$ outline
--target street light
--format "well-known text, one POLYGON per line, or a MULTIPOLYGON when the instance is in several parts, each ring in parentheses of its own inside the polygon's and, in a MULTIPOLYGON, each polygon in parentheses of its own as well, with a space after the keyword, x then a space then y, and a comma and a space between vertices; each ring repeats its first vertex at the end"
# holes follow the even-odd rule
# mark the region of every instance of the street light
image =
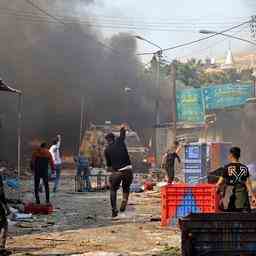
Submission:
MULTIPOLYGON (((208 30, 200 30, 199 33, 204 34, 212 34, 221 35, 225 37, 227 37, 241 41, 248 43, 252 45, 256 46, 256 43, 239 37, 224 33, 208 30)), ((252 75, 253 79, 253 99, 255 98, 256 92, 256 70, 254 70, 252 75)))
POLYGON ((159 113, 159 102, 160 94, 159 89, 160 91, 160 62, 162 55, 162 48, 158 45, 151 41, 141 36, 137 35, 134 37, 137 38, 139 40, 144 41, 158 48, 159 50, 155 53, 154 53, 152 61, 153 61, 154 66, 153 71, 154 69, 155 80, 156 84, 157 94, 155 105, 155 151, 154 149, 155 160, 157 160, 157 128, 160 122, 159 113))
POLYGON ((151 41, 141 36, 137 35, 134 37, 137 38, 139 40, 144 41, 160 49, 161 52, 162 50, 162 48, 158 45, 151 41))
POLYGON ((241 41, 248 43, 252 45, 256 46, 256 43, 245 39, 243 38, 242 38, 228 34, 220 32, 213 31, 209 30, 200 30, 199 33, 209 35, 207 34, 212 34, 219 35, 230 38, 241 41))

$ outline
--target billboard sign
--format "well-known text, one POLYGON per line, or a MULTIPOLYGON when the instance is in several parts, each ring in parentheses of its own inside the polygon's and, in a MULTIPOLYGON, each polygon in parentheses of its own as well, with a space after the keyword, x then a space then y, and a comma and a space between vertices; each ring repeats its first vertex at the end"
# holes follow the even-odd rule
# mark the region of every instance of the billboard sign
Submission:
POLYGON ((202 88, 192 89, 188 89, 177 91, 176 99, 177 103, 177 117, 178 121, 182 122, 203 123, 204 121, 205 112, 215 110, 222 109, 226 108, 239 107, 245 104, 248 98, 252 97, 252 86, 248 84, 225 84, 221 85, 213 85, 208 87, 202 88))
POLYGON ((245 101, 252 96, 252 86, 250 85, 234 84, 226 84, 222 85, 219 85, 211 86, 202 89, 203 91, 203 96, 206 110, 213 110, 226 108, 233 107, 238 107, 243 105, 247 102, 245 101))
POLYGON ((202 93, 201 89, 185 89, 187 90, 183 90, 177 91, 176 97, 177 107, 177 117, 178 121, 183 121, 200 123, 204 122, 204 114, 205 116, 204 106, 202 98, 202 93))

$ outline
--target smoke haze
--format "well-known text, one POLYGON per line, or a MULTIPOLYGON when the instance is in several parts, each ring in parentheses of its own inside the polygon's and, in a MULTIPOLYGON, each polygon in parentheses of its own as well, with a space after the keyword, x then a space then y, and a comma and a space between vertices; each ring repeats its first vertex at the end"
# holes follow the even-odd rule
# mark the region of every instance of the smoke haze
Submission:
MULTIPOLYGON (((65 150, 73 153, 77 146, 79 134, 80 108, 81 96, 85 97, 87 110, 90 122, 102 123, 109 119, 114 123, 129 122, 136 127, 152 127, 153 89, 151 81, 143 76, 141 64, 136 57, 136 41, 128 34, 118 34, 109 39, 107 43, 114 51, 104 47, 99 41, 103 41, 101 34, 84 25, 63 25, 56 23, 39 22, 34 18, 6 15, 0 15, 0 24, 1 38, 0 45, 1 67, 1 75, 8 84, 23 91, 24 95, 23 107, 24 111, 23 124, 23 150, 28 150, 29 143, 34 139, 45 140, 49 141, 57 133, 63 134, 65 150), (132 88, 132 94, 126 94, 124 90, 125 87, 132 88)), ((11 160, 15 159, 17 119, 17 99, 12 95, 1 94, 0 108, 3 118, 3 126, 0 131, 1 141, 1 151, 0 156, 11 160)), ((64 15, 72 10, 85 9, 87 5, 93 4, 93 0, 66 0, 35 1, 35 3, 52 13, 58 12, 64 15)), ((26 12, 31 12, 41 16, 45 16, 23 1, 11 1, 5 0, 0 3, 1 12, 8 8, 26 12)))

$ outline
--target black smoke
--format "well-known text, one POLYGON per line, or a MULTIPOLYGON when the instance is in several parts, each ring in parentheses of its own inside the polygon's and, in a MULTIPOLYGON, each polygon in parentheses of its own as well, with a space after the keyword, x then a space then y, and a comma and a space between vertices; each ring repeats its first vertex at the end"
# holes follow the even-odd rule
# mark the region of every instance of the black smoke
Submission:
MULTIPOLYGON (((77 146, 79 135, 80 102, 83 95, 86 100, 86 109, 88 121, 95 123, 103 123, 109 119, 114 123, 127 122, 136 128, 151 127, 153 123, 154 92, 151 79, 143 74, 143 67, 136 55, 136 41, 131 35, 124 33, 117 34, 107 41, 103 39, 99 31, 94 31, 90 27, 79 24, 73 24, 61 25, 47 17, 51 22, 39 22, 27 17, 22 18, 11 15, 2 15, 0 19, 0 52, 1 66, 0 75, 12 86, 22 90, 24 95, 23 102, 23 154, 30 154, 29 144, 35 139, 50 141, 57 132, 63 135, 65 151, 70 153, 74 152, 77 146), (128 95, 123 88, 130 87, 132 92, 128 95), (101 45, 101 41, 110 46, 113 50, 101 45)), ((0 113, 3 117, 2 128, 0 128, 1 146, 0 157, 12 160, 16 159, 17 100, 13 95, 0 94, 0 113)), ((57 9, 64 15, 74 9, 94 2, 88 0, 56 1, 34 1, 54 14, 57 9)), ((13 8, 19 11, 29 11, 43 15, 23 1, 15 1, 15 3, 6 0, 1 2, 0 8, 13 8)))

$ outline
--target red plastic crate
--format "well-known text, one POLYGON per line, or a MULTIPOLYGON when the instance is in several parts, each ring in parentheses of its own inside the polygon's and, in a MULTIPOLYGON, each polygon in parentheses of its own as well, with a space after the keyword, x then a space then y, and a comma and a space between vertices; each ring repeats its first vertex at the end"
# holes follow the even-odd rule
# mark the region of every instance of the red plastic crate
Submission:
POLYGON ((50 204, 41 204, 27 203, 29 204, 25 205, 25 210, 24 208, 25 213, 40 214, 47 215, 52 213, 53 211, 53 206, 50 204))
POLYGON ((170 184, 165 186, 161 190, 161 225, 164 226, 170 225, 170 223, 175 224, 178 218, 183 217, 190 213, 213 213, 219 211, 219 196, 216 189, 216 186, 211 184, 198 184, 194 185, 188 184, 170 184))

